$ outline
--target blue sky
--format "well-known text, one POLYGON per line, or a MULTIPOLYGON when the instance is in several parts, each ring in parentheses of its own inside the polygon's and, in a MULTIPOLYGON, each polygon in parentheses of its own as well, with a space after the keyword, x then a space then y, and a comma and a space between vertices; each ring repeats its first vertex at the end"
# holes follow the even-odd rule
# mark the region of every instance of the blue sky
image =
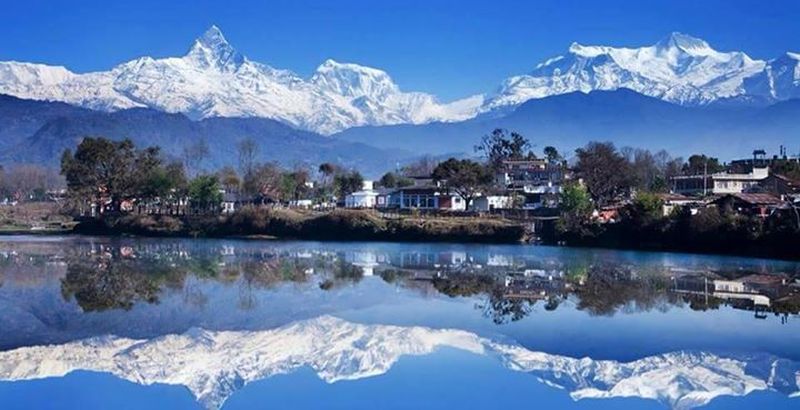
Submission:
POLYGON ((719 50, 743 50, 755 58, 771 58, 787 50, 800 51, 800 0, 713 0, 585 1, 559 0, 519 1, 428 0, 422 1, 317 0, 225 1, 186 0, 160 1, 150 0, 120 1, 6 0, 0 9, 0 60, 30 61, 62 65, 79 72, 107 69, 118 63, 146 54, 158 57, 181 55, 210 24, 218 24, 232 44, 253 60, 307 75, 327 57, 386 69, 405 90, 429 91, 447 100, 489 90, 509 75, 523 73, 545 58, 560 54, 572 43, 638 46, 654 43, 674 30, 704 38, 719 50))

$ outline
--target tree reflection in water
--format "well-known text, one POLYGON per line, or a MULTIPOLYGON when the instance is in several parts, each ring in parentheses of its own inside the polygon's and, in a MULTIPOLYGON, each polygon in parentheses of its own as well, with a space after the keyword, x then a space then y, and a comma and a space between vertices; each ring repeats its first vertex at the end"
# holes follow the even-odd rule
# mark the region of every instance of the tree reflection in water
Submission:
POLYGON ((157 304, 165 291, 179 292, 187 305, 202 307, 208 302, 207 286, 210 282, 239 287, 237 307, 255 310, 264 291, 281 286, 308 286, 331 292, 360 283, 366 275, 381 277, 384 282, 415 292, 473 299, 476 310, 495 323, 502 324, 520 320, 538 310, 551 311, 566 303, 591 315, 611 315, 654 310, 665 311, 674 306, 685 306, 698 311, 717 309, 723 305, 755 311, 757 316, 772 313, 797 314, 800 309, 800 293, 796 284, 797 273, 772 275, 742 271, 724 272, 705 270, 681 271, 662 264, 628 264, 577 258, 549 260, 506 255, 471 254, 464 252, 372 252, 361 250, 277 247, 248 247, 234 248, 185 245, 188 242, 152 243, 146 242, 127 245, 95 244, 57 251, 38 250, 29 254, 17 252, 0 255, 0 282, 38 279, 17 273, 35 266, 65 266, 60 284, 63 298, 75 301, 84 312, 94 312, 112 309, 130 309, 138 303, 157 304))

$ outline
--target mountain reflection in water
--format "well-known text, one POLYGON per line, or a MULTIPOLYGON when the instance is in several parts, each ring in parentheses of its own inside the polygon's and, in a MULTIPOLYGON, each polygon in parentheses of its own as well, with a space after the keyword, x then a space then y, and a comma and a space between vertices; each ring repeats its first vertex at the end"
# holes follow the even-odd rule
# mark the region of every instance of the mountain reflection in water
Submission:
POLYGON ((756 259, 517 246, 334 243, 164 239, 124 239, 73 237, 51 239, 0 237, 0 379, 19 380, 61 376, 76 370, 101 371, 141 384, 163 383, 187 386, 205 407, 218 407, 243 384, 310 366, 325 381, 358 379, 385 373, 401 355, 430 355, 437 347, 451 347, 498 359, 505 368, 533 374, 541 382, 567 390, 572 398, 640 397, 654 399, 677 409, 701 406, 719 396, 743 396, 756 390, 772 390, 791 397, 798 394, 797 314, 800 309, 800 264, 756 259))
POLYGON ((258 332, 208 332, 195 328, 182 335, 171 335, 149 340, 136 340, 113 337, 101 337, 63 345, 25 348, 0 353, 0 380, 26 380, 64 375, 75 370, 88 370, 111 373, 120 378, 146 385, 158 383, 185 385, 206 408, 220 408, 228 397, 248 383, 309 367, 328 383, 372 377, 388 372, 402 355, 430 355, 437 348, 450 347, 496 358, 509 369, 532 374, 551 386, 567 390, 574 399, 624 397, 639 397, 657 400, 676 409, 688 409, 706 404, 716 397, 726 395, 740 396, 759 390, 771 389, 790 396, 800 395, 800 363, 765 355, 742 355, 722 356, 701 352, 674 352, 626 363, 577 359, 531 351, 519 346, 499 343, 460 330, 354 324, 328 316, 313 320, 298 322, 275 330, 258 332))

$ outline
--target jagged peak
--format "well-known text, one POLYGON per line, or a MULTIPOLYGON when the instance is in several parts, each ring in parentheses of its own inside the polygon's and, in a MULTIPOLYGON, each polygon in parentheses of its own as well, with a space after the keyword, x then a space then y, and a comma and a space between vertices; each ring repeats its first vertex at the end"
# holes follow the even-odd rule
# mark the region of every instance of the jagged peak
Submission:
POLYGON ((201 36, 197 38, 185 57, 207 68, 214 67, 228 70, 238 68, 245 60, 244 56, 231 46, 220 29, 215 25, 211 25, 201 36))

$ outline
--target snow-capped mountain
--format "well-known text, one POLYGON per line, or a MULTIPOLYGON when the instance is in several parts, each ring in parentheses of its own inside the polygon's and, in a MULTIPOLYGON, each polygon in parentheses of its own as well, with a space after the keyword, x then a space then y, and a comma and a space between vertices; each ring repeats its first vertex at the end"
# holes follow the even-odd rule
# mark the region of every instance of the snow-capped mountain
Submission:
POLYGON ((652 46, 637 48, 620 48, 604 46, 587 46, 573 43, 567 54, 552 58, 538 65, 529 74, 509 77, 480 109, 484 112, 516 106, 528 100, 579 91, 585 93, 596 90, 630 89, 645 95, 684 105, 704 105, 718 100, 742 96, 763 97, 771 101, 788 99, 800 95, 800 71, 796 54, 789 53, 770 62, 753 59, 743 52, 721 52, 714 49, 705 41, 680 33, 673 33, 652 46))
POLYGON ((763 71, 756 75, 745 80, 744 85, 747 95, 753 95, 765 97, 776 100, 784 100, 796 98, 800 98, 800 54, 788 52, 782 56, 769 62, 763 71))
POLYGON ((194 329, 180 335, 168 335, 149 340, 136 340, 111 336, 99 337, 58 345, 26 347, 0 353, 0 379, 12 381, 62 376, 77 370, 105 372, 142 385, 158 383, 186 386, 206 408, 218 408, 238 389, 251 382, 309 367, 328 383, 352 380, 384 374, 404 355, 427 355, 440 347, 449 347, 496 358, 509 369, 529 373, 550 385, 567 390, 573 399, 621 397, 637 397, 657 400, 677 409, 698 407, 722 395, 742 396, 757 390, 770 389, 797 397, 800 381, 800 364, 766 355, 744 356, 724 356, 699 352, 675 352, 624 363, 608 360, 578 359, 531 351, 518 345, 498 343, 461 330, 354 324, 328 315, 266 331, 230 331, 216 332, 194 329))
POLYGON ((509 77, 494 93, 469 97, 449 103, 441 103, 431 94, 401 91, 386 72, 373 68, 327 60, 307 79, 292 72, 251 61, 231 46, 217 27, 213 26, 194 42, 185 56, 159 59, 143 57, 119 65, 108 71, 76 74, 63 67, 17 62, 0 62, 0 93, 26 99, 59 101, 97 110, 110 111, 136 107, 147 107, 171 113, 183 113, 194 119, 214 117, 260 117, 278 120, 302 129, 328 134, 363 125, 421 124, 437 121, 452 122, 470 119, 481 113, 503 113, 529 100, 579 91, 630 89, 645 95, 684 105, 702 105, 721 100, 754 100, 772 102, 800 97, 800 54, 789 53, 770 61, 756 60, 741 52, 719 52, 705 41, 675 32, 652 46, 632 48, 572 44, 567 53, 539 64, 528 74, 509 77))
POLYGON ((77 74, 65 68, 18 62, 0 62, 0 93, 28 99, 59 101, 99 110, 110 111, 135 107, 148 107, 172 113, 184 113, 193 118, 224 117, 262 117, 280 120, 297 127, 328 134, 354 126, 463 120, 471 117, 482 102, 482 97, 474 97, 442 105, 430 94, 402 92, 387 73, 376 69, 329 60, 320 65, 313 76, 307 80, 290 71, 277 69, 249 60, 230 45, 217 27, 213 26, 197 39, 184 57, 157 59, 143 57, 122 64, 109 71, 77 74))

